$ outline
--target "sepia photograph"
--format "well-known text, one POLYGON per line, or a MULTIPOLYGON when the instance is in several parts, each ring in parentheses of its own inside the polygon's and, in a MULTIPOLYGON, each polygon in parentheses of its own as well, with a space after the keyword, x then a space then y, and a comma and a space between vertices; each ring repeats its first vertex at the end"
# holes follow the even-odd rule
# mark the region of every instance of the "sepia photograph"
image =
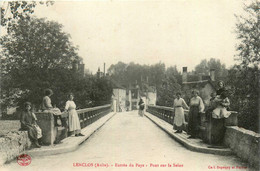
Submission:
POLYGON ((225 170, 256 171, 260 170, 260 80, 260 0, 102 0, 1 0, 0 4, 1 8, 0 51, 0 171, 23 170, 27 171, 64 170, 122 171, 127 170, 158 171, 165 170, 188 171, 221 171, 225 170))

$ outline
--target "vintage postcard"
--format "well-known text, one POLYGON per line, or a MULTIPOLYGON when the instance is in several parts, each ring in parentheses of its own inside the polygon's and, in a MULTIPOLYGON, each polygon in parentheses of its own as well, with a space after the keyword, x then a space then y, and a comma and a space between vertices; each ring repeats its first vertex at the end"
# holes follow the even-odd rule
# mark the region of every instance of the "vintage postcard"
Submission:
POLYGON ((0 132, 0 170, 12 171, 17 170, 102 170, 106 171, 117 170, 181 170, 185 171, 198 170, 259 170, 259 72, 260 2, 256 0, 124 0, 89 0, 67 1, 60 0, 48 1, 11 1, 3 0, 1 4, 1 25, 0 48, 1 67, 0 132))

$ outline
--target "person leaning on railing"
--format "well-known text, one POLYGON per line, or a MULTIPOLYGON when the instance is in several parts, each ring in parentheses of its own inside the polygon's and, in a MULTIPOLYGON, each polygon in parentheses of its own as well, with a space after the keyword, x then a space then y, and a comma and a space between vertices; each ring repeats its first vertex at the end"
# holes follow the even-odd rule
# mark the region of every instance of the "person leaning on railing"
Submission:
POLYGON ((204 104, 201 98, 201 97, 198 96, 199 92, 197 90, 193 90, 192 93, 193 96, 190 101, 189 122, 188 120, 188 134, 191 135, 187 138, 196 138, 198 136, 199 130, 199 120, 200 122, 199 113, 200 113, 204 111, 204 104))
POLYGON ((174 118, 173 129, 174 129, 178 130, 174 133, 182 133, 183 127, 184 127, 185 119, 183 107, 187 109, 189 109, 189 108, 184 99, 182 98, 181 97, 181 93, 179 92, 177 93, 176 94, 177 98, 175 99, 174 100, 174 114, 175 114, 174 118))
POLYGON ((50 89, 46 89, 45 92, 45 96, 43 98, 42 104, 42 108, 43 112, 45 112, 53 114, 54 118, 54 122, 55 126, 61 126, 57 122, 58 118, 60 118, 62 123, 62 126, 67 127, 65 126, 67 126, 66 122, 66 118, 64 117, 63 116, 59 108, 57 108, 52 106, 50 97, 53 95, 53 91, 50 89))

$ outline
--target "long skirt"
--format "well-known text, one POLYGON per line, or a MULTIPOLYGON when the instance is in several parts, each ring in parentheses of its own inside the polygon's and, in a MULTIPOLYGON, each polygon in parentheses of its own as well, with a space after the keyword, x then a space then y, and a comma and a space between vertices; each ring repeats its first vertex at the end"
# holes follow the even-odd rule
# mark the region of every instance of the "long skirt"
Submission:
POLYGON ((224 125, 224 121, 225 119, 223 118, 219 119, 211 118, 211 125, 212 123, 211 130, 211 143, 214 144, 221 144, 223 142, 225 131, 226 130, 224 125))
POLYGON ((199 131, 199 106, 191 106, 190 109, 189 114, 188 129, 188 134, 195 137, 198 135, 199 131))
POLYGON ((185 121, 184 111, 182 107, 179 107, 175 108, 175 110, 174 123, 173 123, 174 125, 174 129, 179 130, 183 130, 184 125, 185 121))
POLYGON ((21 129, 28 132, 28 134, 29 138, 33 141, 35 141, 40 138, 42 137, 42 132, 38 125, 27 125, 21 129))
POLYGON ((71 109, 70 111, 69 109, 69 130, 70 132, 73 131, 77 134, 78 133, 80 133, 81 128, 79 118, 76 110, 75 109, 71 109))
POLYGON ((37 132, 37 137, 38 139, 42 137, 42 130, 41 129, 38 125, 34 125, 35 128, 37 132))
POLYGON ((51 108, 53 109, 49 109, 42 111, 45 112, 50 113, 54 115, 61 115, 62 114, 59 108, 51 108))
POLYGON ((138 113, 140 116, 144 116, 144 110, 139 109, 138 113))

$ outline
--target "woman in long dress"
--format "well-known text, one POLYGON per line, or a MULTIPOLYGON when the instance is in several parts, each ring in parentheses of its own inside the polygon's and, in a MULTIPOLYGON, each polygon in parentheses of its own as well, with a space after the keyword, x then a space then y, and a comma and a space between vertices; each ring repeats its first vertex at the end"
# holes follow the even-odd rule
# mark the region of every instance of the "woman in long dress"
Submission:
POLYGON ((25 106, 25 110, 22 112, 20 120, 21 124, 21 130, 28 131, 28 135, 30 139, 34 144, 37 148, 40 148, 39 142, 42 136, 42 132, 40 128, 37 124, 36 121, 37 119, 35 115, 31 110, 31 104, 30 102, 26 102, 24 106, 25 106))
POLYGON ((65 112, 68 112, 69 116, 69 131, 71 134, 75 134, 76 138, 78 136, 83 136, 85 135, 81 134, 81 128, 79 119, 76 109, 76 105, 73 100, 74 99, 74 95, 73 94, 69 94, 69 99, 66 103, 65 110, 65 112))
POLYGON ((176 93, 177 98, 174 101, 174 112, 175 116, 174 117, 174 121, 173 128, 177 130, 175 133, 182 133, 183 127, 184 127, 185 119, 183 107, 187 109, 189 109, 189 108, 184 99, 182 98, 181 97, 181 93, 177 92, 179 93, 176 93))
POLYGON ((144 109, 145 105, 143 100, 142 99, 141 97, 140 100, 138 104, 139 106, 139 115, 143 117, 144 113, 144 109))
POLYGON ((192 93, 193 96, 190 101, 189 122, 188 120, 188 134, 191 136, 188 138, 196 138, 198 136, 199 128, 200 119, 199 117, 199 113, 204 111, 204 104, 202 100, 198 95, 199 92, 196 90, 192 91, 192 93))
POLYGON ((227 91, 222 91, 221 95, 216 96, 216 97, 214 100, 217 105, 217 107, 213 110, 212 115, 211 122, 212 126, 211 133, 211 143, 214 144, 222 144, 225 132, 225 118, 227 118, 230 116, 231 112, 227 111, 228 106, 229 108, 230 102, 227 96, 227 91))

